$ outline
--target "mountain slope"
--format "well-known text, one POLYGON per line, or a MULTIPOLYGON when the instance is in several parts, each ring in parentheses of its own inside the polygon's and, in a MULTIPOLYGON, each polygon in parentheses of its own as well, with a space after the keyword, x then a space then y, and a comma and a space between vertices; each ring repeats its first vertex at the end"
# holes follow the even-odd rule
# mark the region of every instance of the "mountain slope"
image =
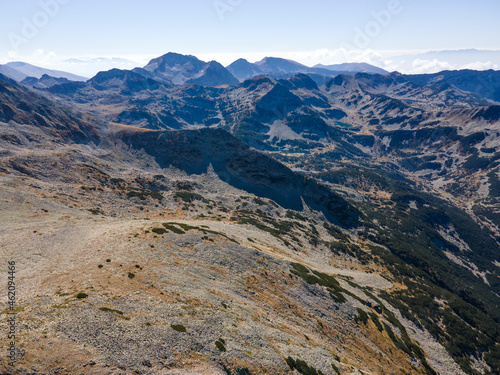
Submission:
POLYGON ((129 92, 138 92, 144 90, 157 90, 161 85, 156 81, 145 77, 135 72, 126 70, 113 69, 109 71, 100 72, 94 77, 88 81, 88 85, 100 91, 113 90, 119 89, 122 94, 129 92))
MULTIPOLYGON (((173 53, 169 53, 152 60, 143 68, 146 72, 150 73, 149 77, 165 83, 184 84, 184 83, 197 84, 209 86, 228 85, 234 84, 240 82, 222 66, 215 62, 206 63, 190 55, 184 55, 173 53)), ((140 69, 136 72, 143 73, 140 69)))
POLYGON ((352 74, 362 72, 376 74, 388 74, 385 70, 364 63, 354 64, 342 64, 326 66, 320 64, 313 67, 309 67, 294 61, 286 59, 273 57, 267 57, 255 63, 250 63, 244 59, 239 59, 230 64, 227 68, 233 75, 241 80, 250 79, 265 74, 277 79, 284 78, 289 78, 297 74, 307 74, 320 85, 324 84, 329 78, 334 77, 338 74, 352 74))
MULTIPOLYGON (((431 371, 422 350, 384 303, 365 293, 367 284, 379 290, 393 285, 379 275, 346 267, 341 257, 333 261, 328 241, 348 241, 344 230, 324 221, 324 216, 305 207, 301 213, 281 207, 277 203, 232 186, 243 180, 243 188, 267 194, 271 189, 285 205, 290 202, 278 196, 299 187, 305 201, 326 205, 331 201, 349 207, 338 195, 251 149, 219 128, 200 131, 159 132, 112 124, 98 132, 101 142, 76 144, 71 133, 66 139, 42 124, 0 124, 0 174, 0 225, 1 261, 16 260, 16 285, 24 290, 15 303, 18 321, 33 325, 20 324, 16 334, 16 345, 23 350, 14 366, 5 361, 0 364, 1 372, 23 374, 53 371, 89 374, 118 371, 152 374, 189 370, 196 373, 229 374, 288 373, 294 368, 334 375, 335 371, 401 369, 413 375, 431 371), (409 362, 404 351, 411 342, 410 354, 420 359, 409 362), (389 363, 378 356, 380 352, 391 354, 389 363), (381 332, 372 325, 372 320, 384 325, 381 332), (409 344, 399 345, 400 335, 409 344)), ((1 85, 2 103, 20 102, 29 96, 34 114, 57 110, 59 106, 26 90, 6 83, 1 85)), ((446 354, 435 349, 429 357, 436 367, 457 368, 446 354)), ((75 119, 67 118, 64 124, 69 128, 80 126, 75 119)))
POLYGON ((456 86, 457 88, 475 93, 489 99, 500 102, 500 72, 492 70, 483 71, 465 70, 461 70, 459 71, 445 71, 433 74, 409 75, 406 76, 408 80, 417 84, 424 85, 431 83, 447 83, 456 86))
POLYGON ((294 61, 281 58, 271 57, 267 57, 255 63, 255 65, 266 74, 270 75, 274 77, 283 76, 291 74, 295 74, 310 69, 304 65, 294 61))
MULTIPOLYGON (((128 295, 116 305, 106 297, 104 286, 89 304, 67 299, 70 307, 88 326, 96 305, 121 312, 135 324, 144 323, 154 340, 155 353, 144 353, 156 370, 161 367, 162 337, 172 339, 168 324, 196 330, 197 335, 181 335, 177 344, 185 361, 193 351, 209 364, 238 373, 239 360, 252 364, 247 371, 259 374, 259 365, 279 374, 307 365, 333 375, 332 362, 343 374, 352 372, 347 363, 362 371, 400 373, 485 374, 499 372, 500 304, 500 229, 498 225, 499 137, 499 109, 492 102, 447 83, 412 84, 404 75, 340 74, 321 87, 304 73, 281 80, 262 75, 228 87, 165 84, 123 71, 111 71, 71 90, 63 84, 41 92, 71 106, 100 115, 112 123, 101 138, 102 146, 64 160, 67 185, 60 186, 67 195, 76 198, 70 203, 104 218, 127 218, 113 223, 130 228, 118 247, 113 252, 128 269, 120 275, 139 274, 129 257, 143 255, 140 262, 160 271, 169 264, 150 266, 165 257, 147 258, 152 248, 184 254, 174 261, 186 265, 186 272, 162 277, 150 271, 144 278, 144 289, 169 281, 177 297, 190 296, 193 284, 176 283, 201 273, 188 273, 193 257, 223 248, 229 258, 212 263, 203 259, 201 269, 210 269, 228 278, 201 276, 194 293, 203 296, 202 306, 219 306, 221 301, 212 299, 198 285, 206 285, 227 303, 238 299, 250 283, 255 311, 240 318, 247 324, 265 310, 271 325, 287 316, 281 327, 293 327, 299 306, 315 306, 299 323, 314 322, 300 334, 308 335, 304 345, 316 345, 317 351, 335 353, 328 340, 347 337, 342 350, 350 361, 315 357, 303 348, 303 357, 289 341, 276 338, 275 354, 270 354, 267 345, 256 345, 266 333, 250 341, 242 330, 221 334, 208 330, 203 315, 220 322, 219 308, 197 310, 193 299, 188 306, 198 312, 189 326, 192 316, 174 315, 178 321, 165 320, 161 297, 149 293, 148 309, 158 312, 142 322, 146 310, 138 308, 128 295), (243 260, 259 272, 244 280, 232 277, 233 253, 246 254, 232 239, 256 251, 243 260), (267 305, 279 288, 295 296, 286 304, 267 305), (260 279, 283 272, 285 266, 289 271, 274 289, 260 279), (262 270, 252 262, 265 254, 274 266, 262 270), (375 351, 355 350, 353 342, 365 343, 375 351), (123 89, 126 81, 139 83, 136 91, 123 89), (144 227, 132 226, 130 217, 138 218, 144 227), (251 361, 243 355, 246 349, 255 355, 251 361), (337 321, 326 329, 322 319, 337 321), (130 250, 126 243, 134 241, 137 246, 130 250)), ((43 158, 28 158, 19 149, 15 164, 2 166, 4 174, 23 179, 26 172, 52 184, 55 171, 43 158)), ((116 334, 105 341, 106 362, 132 369, 130 341, 142 333, 136 332, 123 341, 116 334), (127 355, 114 354, 115 341, 127 355)), ((99 341, 82 330, 63 324, 66 337, 96 348, 99 341)), ((129 320, 118 318, 117 329, 124 330, 129 320)), ((85 263, 98 272, 105 263, 85 263)), ((114 267, 106 277, 118 273, 114 267)))
POLYGON ((133 133, 131 137, 123 136, 123 141, 154 156, 161 167, 174 166, 185 171, 190 174, 199 174, 205 172, 210 164, 220 178, 230 185, 253 194, 273 200, 284 208, 300 211, 304 208, 302 201, 308 206, 323 213, 328 220, 344 227, 352 227, 357 225, 359 213, 342 198, 312 180, 299 175, 272 159, 252 150, 245 144, 238 140, 222 129, 204 129, 197 131, 147 132, 133 133))
POLYGON ((44 75, 48 75, 57 78, 65 78, 72 81, 86 81, 87 78, 70 73, 56 70, 52 70, 36 66, 23 62, 10 62, 5 65, 8 67, 16 70, 29 77, 41 78, 44 75))
POLYGON ((226 67, 236 78, 244 80, 247 79, 264 74, 264 72, 256 65, 251 63, 244 59, 238 59, 226 67))
POLYGON ((67 140, 72 140, 78 142, 88 142, 92 140, 97 140, 99 126, 97 122, 59 105, 16 85, 12 84, 9 79, 0 74, 0 121, 7 123, 11 121, 15 122, 19 124, 32 125, 43 129, 53 136, 57 136, 67 140))
POLYGON ((0 74, 1 74, 14 80, 18 82, 20 82, 26 78, 27 78, 27 75, 7 65, 0 65, 0 74))
POLYGON ((216 61, 211 61, 205 66, 199 76, 195 78, 192 78, 186 81, 186 84, 196 84, 204 86, 232 85, 239 83, 239 80, 234 77, 229 71, 216 61))
POLYGON ((20 82, 22 84, 26 86, 38 89, 45 89, 53 86, 67 84, 73 82, 65 78, 56 78, 45 74, 40 78, 38 79, 34 77, 27 77, 20 82))
POLYGON ((318 68, 326 69, 334 71, 348 72, 365 73, 380 74, 384 75, 389 73, 389 72, 381 68, 365 63, 344 63, 340 64, 336 64, 328 65, 318 64, 313 67, 318 68))

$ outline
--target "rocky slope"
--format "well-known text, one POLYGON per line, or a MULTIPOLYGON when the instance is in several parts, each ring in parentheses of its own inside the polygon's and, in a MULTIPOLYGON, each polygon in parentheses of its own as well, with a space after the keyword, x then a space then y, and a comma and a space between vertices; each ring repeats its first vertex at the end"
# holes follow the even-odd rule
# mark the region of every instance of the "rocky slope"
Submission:
MULTIPOLYGON (((326 223, 319 212, 288 210, 269 200, 235 188, 218 178, 212 168, 201 174, 189 174, 173 167, 165 168, 157 158, 126 148, 133 129, 114 127, 108 140, 104 136, 100 147, 67 143, 51 148, 56 139, 45 134, 44 144, 14 145, 4 139, 1 146, 11 154, 1 160, 2 261, 16 260, 18 361, 12 366, 3 361, 2 373, 113 373, 172 374, 181 372, 206 374, 291 373, 292 368, 323 374, 370 372, 375 373, 432 373, 431 367, 451 373, 461 372, 441 346, 425 333, 402 318, 390 304, 375 297, 382 290, 393 288, 393 284, 378 274, 385 268, 381 265, 361 265, 355 257, 342 252, 332 254, 333 244, 356 248, 348 232, 326 223), (420 348, 432 343, 434 347, 423 352, 420 348), (125 130, 124 141, 118 139, 125 130)), ((2 133, 16 131, 25 136, 45 132, 37 126, 23 126, 12 123, 1 125, 2 133)))
POLYGON ((325 374, 499 374, 500 250, 496 231, 494 183, 498 169, 498 118, 495 104, 451 86, 416 86, 400 76, 339 76, 322 87, 305 74, 279 80, 263 75, 230 87, 174 86, 131 71, 105 71, 86 83, 56 85, 37 94, 4 79, 0 80, 0 151, 1 261, 16 260, 19 297, 17 303, 18 334, 17 347, 26 354, 14 366, 2 361, 3 373, 134 373, 325 374), (477 182, 484 188, 474 192, 477 182))
POLYGON ((50 135, 59 137, 63 140, 72 140, 78 142, 87 142, 91 140, 96 140, 98 136, 98 130, 100 126, 98 122, 81 113, 78 113, 66 107, 61 106, 41 96, 32 93, 21 87, 11 80, 0 74, 0 121, 7 123, 11 121, 27 125, 33 125, 42 128, 50 135))
POLYGON ((44 75, 48 75, 55 78, 64 78, 73 81, 86 81, 87 78, 70 73, 62 71, 48 69, 37 66, 19 61, 14 62, 10 62, 2 66, 9 68, 8 74, 12 73, 12 69, 19 73, 10 78, 18 80, 23 74, 25 76, 21 80, 27 77, 33 77, 39 79, 44 75))
POLYGON ((23 85, 34 88, 39 89, 45 89, 57 85, 61 85, 71 83, 71 81, 65 78, 58 78, 52 77, 46 74, 39 78, 32 77, 28 77, 19 82, 23 85))
POLYGON ((496 101, 500 101, 500 75, 498 71, 491 70, 485 71, 462 70, 458 71, 445 71, 434 74, 408 75, 407 78, 411 81, 421 85, 424 85, 430 83, 446 83, 451 84, 463 90, 470 91, 492 100, 496 101))
POLYGON ((230 64, 227 68, 234 76, 241 80, 251 79, 264 74, 277 79, 285 78, 289 78, 297 74, 307 74, 318 83, 324 84, 330 78, 334 77, 339 74, 353 74, 361 72, 376 74, 388 74, 385 70, 376 67, 365 63, 340 64, 327 66, 322 65, 318 65, 311 67, 301 64, 292 60, 274 57, 266 57, 259 62, 251 63, 244 59, 239 59, 230 64))
POLYGON ((206 86, 231 85, 239 82, 229 71, 216 61, 212 61, 208 63, 202 61, 191 55, 182 55, 174 53, 169 53, 152 60, 143 68, 135 69, 136 72, 143 75, 148 78, 152 78, 164 83, 183 84, 196 84, 206 86))

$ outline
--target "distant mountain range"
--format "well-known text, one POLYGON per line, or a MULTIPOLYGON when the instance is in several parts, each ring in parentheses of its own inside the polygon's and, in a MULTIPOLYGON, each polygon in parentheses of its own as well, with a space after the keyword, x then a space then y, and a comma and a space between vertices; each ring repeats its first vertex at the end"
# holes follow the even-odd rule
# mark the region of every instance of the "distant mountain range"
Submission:
POLYGON ((314 68, 327 69, 332 71, 351 72, 372 73, 377 74, 381 74, 383 75, 388 73, 387 71, 381 68, 365 63, 345 63, 341 64, 327 65, 318 64, 314 66, 314 68))
MULTIPOLYGON (((359 72, 379 74, 387 74, 387 71, 365 63, 357 63, 309 67, 294 61, 275 57, 267 57, 255 63, 251 63, 244 59, 239 59, 226 67, 215 61, 205 62, 192 55, 184 55, 171 52, 151 60, 146 66, 135 68, 131 70, 145 77, 167 84, 195 84, 205 86, 234 85, 246 79, 262 75, 268 75, 274 78, 288 78, 298 73, 308 74, 319 84, 323 84, 329 79, 341 73, 352 74, 359 72)), ((0 73, 19 82, 29 78, 23 83, 31 87, 42 88, 65 82, 50 81, 45 77, 42 82, 36 81, 32 78, 39 80, 46 76, 59 79, 63 78, 72 81, 87 81, 87 78, 61 71, 47 69, 22 62, 12 62, 0 66, 0 73)))
POLYGON ((40 78, 32 77, 27 77, 22 80, 21 83, 26 86, 38 89, 45 89, 57 85, 73 82, 73 81, 66 78, 58 78, 51 76, 47 74, 43 74, 40 78))
POLYGON ((216 61, 204 62, 193 56, 174 53, 168 53, 151 61, 143 68, 137 68, 133 70, 144 76, 164 83, 181 84, 197 84, 205 86, 232 85, 244 80, 261 75, 267 75, 277 79, 290 77, 299 73, 310 74, 318 83, 322 84, 330 78, 342 73, 351 74, 359 72, 386 74, 386 71, 368 64, 345 64, 339 65, 339 70, 333 70, 337 66, 321 67, 309 67, 294 61, 275 57, 267 57, 255 63, 251 63, 244 59, 239 59, 225 68, 216 61))
POLYGON ((347 63, 343 64, 326 66, 322 65, 317 65, 312 68, 294 61, 281 58, 271 57, 267 57, 253 64, 244 59, 239 59, 232 63, 227 68, 234 76, 241 80, 255 77, 262 74, 268 75, 274 78, 288 78, 294 74, 301 73, 311 75, 314 80, 321 84, 326 82, 325 77, 330 78, 342 73, 347 74, 351 74, 361 72, 376 74, 387 74, 387 71, 365 63, 347 63))
POLYGON ((469 70, 461 70, 457 71, 444 71, 433 74, 407 75, 408 80, 419 85, 425 85, 431 83, 445 83, 450 84, 462 90, 473 92, 489 99, 500 102, 500 72, 492 70, 483 71, 469 70))
MULTIPOLYGON (((306 74, 319 86, 326 84, 330 79, 342 75, 353 75, 359 73, 374 75, 388 75, 387 71, 366 63, 349 63, 330 65, 317 65, 310 67, 292 60, 274 57, 267 57, 258 62, 252 63, 244 59, 238 59, 226 67, 215 61, 205 62, 192 55, 184 55, 171 52, 151 60, 147 65, 129 70, 112 69, 106 72, 100 72, 90 80, 95 87, 99 87, 101 80, 108 81, 102 77, 119 75, 120 79, 126 77, 133 88, 143 78, 154 81, 146 84, 149 88, 160 83, 167 85, 196 85, 212 87, 230 85, 235 85, 246 80, 262 75, 266 75, 275 79, 287 79, 299 74, 306 74)), ((461 70, 459 71, 445 71, 433 74, 403 75, 409 82, 422 86, 430 84, 450 84, 461 90, 471 92, 484 98, 500 102, 500 72, 492 70, 461 70)), ((71 82, 86 82, 86 78, 65 72, 47 69, 21 62, 13 62, 0 66, 0 73, 26 86, 38 89, 45 89, 66 84, 65 89, 72 87, 71 82)), ((454 54, 468 55, 467 51, 447 51, 454 54)), ((448 53, 441 50, 440 55, 448 53)))
POLYGON ((5 75, 19 82, 23 80, 28 77, 33 77, 38 79, 42 77, 43 75, 47 75, 56 78, 65 78, 69 80, 76 81, 86 81, 87 78, 70 73, 62 71, 54 70, 43 68, 23 62, 10 62, 4 65, 0 65, 0 73, 5 75))
MULTIPOLYGON (((368 373, 447 375, 500 374, 500 132, 499 71, 449 71, 427 75, 380 74, 354 71, 372 69, 364 64, 308 67, 290 60, 268 57, 254 64, 240 58, 228 68, 190 56, 169 53, 152 60, 144 68, 103 70, 84 83, 47 75, 22 79, 22 84, 0 74, 0 205, 2 222, 13 220, 3 231, 6 253, 17 253, 41 285, 52 285, 46 295, 31 287, 35 303, 18 310, 22 322, 36 313, 40 320, 21 343, 33 354, 45 338, 87 349, 81 368, 95 358, 91 373, 126 371, 147 374, 159 373, 180 359, 199 358, 231 374, 275 373, 329 374, 368 373), (52 272, 56 251, 40 252, 40 246, 19 246, 18 238, 50 240, 61 255, 59 277, 52 272), (139 290, 146 298, 129 298, 139 290), (97 277, 93 288, 89 282, 89 274, 97 277), (335 69, 355 69, 339 75, 335 69), (24 228, 25 217, 35 220, 24 228)), ((54 349, 52 361, 44 359, 45 367, 16 372, 0 366, 0 373, 47 373, 49 368, 60 367, 62 372, 73 373, 54 349)))

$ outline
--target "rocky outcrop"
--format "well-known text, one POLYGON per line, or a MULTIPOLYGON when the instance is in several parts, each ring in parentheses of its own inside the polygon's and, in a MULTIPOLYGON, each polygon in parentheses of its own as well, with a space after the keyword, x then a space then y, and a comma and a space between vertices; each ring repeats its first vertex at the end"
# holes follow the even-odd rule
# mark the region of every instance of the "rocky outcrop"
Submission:
POLYGON ((99 125, 93 120, 55 103, 41 96, 27 90, 7 80, 0 79, 0 121, 7 123, 11 121, 21 124, 34 125, 39 127, 53 136, 59 137, 60 139, 69 140, 79 143, 84 143, 92 141, 97 141, 99 136, 99 125))
POLYGON ((190 131, 160 131, 120 133, 119 137, 127 144, 136 149, 143 149, 149 154, 153 156, 162 167, 174 166, 192 174, 200 174, 206 172, 210 164, 221 179, 233 186, 245 190, 258 196, 271 199, 283 207, 296 210, 303 210, 302 198, 309 207, 321 211, 332 222, 345 227, 353 227, 357 225, 359 212, 341 197, 326 187, 311 179, 294 172, 282 164, 259 152, 254 150, 227 132, 221 129, 203 129, 190 131))

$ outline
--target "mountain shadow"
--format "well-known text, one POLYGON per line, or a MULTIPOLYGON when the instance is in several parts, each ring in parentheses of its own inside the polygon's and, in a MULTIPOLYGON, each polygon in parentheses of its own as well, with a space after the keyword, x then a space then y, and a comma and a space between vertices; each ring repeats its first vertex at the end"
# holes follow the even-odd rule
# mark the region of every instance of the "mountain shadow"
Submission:
POLYGON ((282 164, 250 147, 222 129, 208 129, 196 130, 129 132, 125 131, 118 134, 121 140, 131 147, 137 149, 142 149, 155 158, 161 167, 173 166, 191 174, 198 174, 205 173, 210 164, 219 177, 232 186, 249 192, 261 197, 268 198, 287 209, 300 210, 304 209, 302 200, 311 208, 322 212, 329 221, 346 228, 351 228, 357 226, 360 212, 337 194, 318 182, 294 172, 282 164))

